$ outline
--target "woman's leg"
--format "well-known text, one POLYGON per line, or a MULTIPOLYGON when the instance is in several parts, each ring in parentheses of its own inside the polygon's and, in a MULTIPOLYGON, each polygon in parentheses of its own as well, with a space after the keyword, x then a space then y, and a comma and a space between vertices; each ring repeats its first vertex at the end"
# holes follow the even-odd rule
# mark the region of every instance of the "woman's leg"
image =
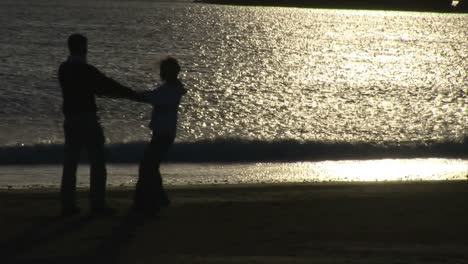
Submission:
POLYGON ((154 196, 155 188, 154 189, 155 184, 151 182, 154 181, 153 176, 153 170, 154 158, 155 154, 153 145, 150 142, 145 149, 143 157, 139 165, 139 169, 138 180, 136 186, 135 196, 134 201, 134 205, 136 209, 145 210, 146 208, 150 208, 151 204, 152 196, 152 192, 154 196))
POLYGON ((174 141, 175 137, 171 135, 164 135, 166 136, 161 136, 157 138, 157 143, 155 149, 157 153, 156 156, 156 167, 154 171, 154 178, 156 179, 157 189, 157 198, 159 206, 169 206, 170 201, 165 190, 163 186, 163 182, 162 177, 160 171, 160 164, 162 160, 166 157, 168 152, 174 141))
POLYGON ((174 137, 168 136, 162 136, 154 133, 151 141, 146 148, 142 159, 139 166, 139 177, 136 185, 135 200, 135 209, 150 212, 158 211, 160 206, 165 206, 169 205, 169 200, 163 187, 161 174, 159 169, 161 161, 166 155, 170 147, 174 141, 174 137))

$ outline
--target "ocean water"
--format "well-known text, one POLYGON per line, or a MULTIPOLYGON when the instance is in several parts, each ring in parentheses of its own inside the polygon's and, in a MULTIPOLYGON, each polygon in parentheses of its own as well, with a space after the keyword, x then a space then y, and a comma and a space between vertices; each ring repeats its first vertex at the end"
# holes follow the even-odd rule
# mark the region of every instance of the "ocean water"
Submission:
MULTIPOLYGON (((235 138, 273 142, 281 140, 340 142, 417 142, 462 141, 468 134, 468 44, 468 15, 464 14, 306 9, 294 8, 222 6, 198 4, 187 2, 164 2, 156 1, 0 0, 0 146, 44 144, 59 144, 63 142, 60 92, 56 75, 58 65, 67 57, 66 37, 73 32, 82 32, 89 37, 89 62, 120 82, 138 90, 148 89, 158 81, 157 61, 164 55, 171 54, 180 59, 183 69, 181 76, 190 91, 183 101, 178 142, 235 138)), ((151 110, 146 106, 123 100, 101 99, 98 103, 109 144, 148 140, 149 131, 146 127, 151 110)))
MULTIPOLYGON (((0 150, 11 146, 15 152, 2 152, 0 156, 5 158, 22 152, 21 146, 42 145, 37 150, 29 149, 28 160, 46 160, 63 142, 62 128, 61 97, 56 74, 58 66, 67 56, 66 39, 71 33, 81 32, 89 38, 89 62, 114 79, 137 90, 149 89, 158 82, 158 60, 168 54, 178 57, 182 65, 181 78, 189 90, 181 105, 178 144, 196 144, 189 151, 196 157, 212 142, 229 149, 229 143, 254 141, 253 151, 260 142, 273 145, 276 152, 284 145, 286 153, 293 153, 297 144, 336 143, 390 145, 411 144, 428 145, 447 142, 465 142, 468 135, 468 15, 432 13, 261 7, 221 6, 178 1, 84 0, 0 0, 0 143, 0 150), (295 142, 289 146, 283 142, 295 142)), ((321 170, 320 163, 300 163, 231 164, 227 174, 223 164, 188 164, 166 168, 169 175, 186 175, 166 178, 169 184, 212 183, 216 181, 231 183, 250 183, 284 181, 347 181, 354 177, 348 169, 333 172, 333 166, 321 170), (210 171, 220 176, 200 179, 210 171), (284 171, 289 166, 292 173, 284 171)), ((147 125, 151 109, 147 106, 124 100, 99 99, 100 114, 109 146, 147 141, 150 133, 147 125)), ((456 159, 446 160, 414 160, 417 168, 430 167, 438 173, 422 176, 405 165, 412 162, 386 160, 387 168, 396 166, 407 170, 382 177, 383 165, 374 166, 371 161, 348 161, 357 166, 364 166, 359 175, 371 170, 376 173, 353 180, 465 179, 468 161, 456 159)), ((17 186, 34 185, 37 179, 41 186, 55 185, 61 170, 56 166, 22 167, 6 166, 0 170, 3 188, 15 181, 7 175, 16 175, 17 186), (35 172, 36 178, 29 178, 35 172)), ((114 185, 130 184, 137 167, 113 165, 113 174, 123 179, 110 182, 114 185)), ((250 149, 244 147, 231 155, 241 155, 250 149)), ((83 183, 86 169, 80 168, 83 183)), ((265 154, 272 156, 267 146, 265 154)))

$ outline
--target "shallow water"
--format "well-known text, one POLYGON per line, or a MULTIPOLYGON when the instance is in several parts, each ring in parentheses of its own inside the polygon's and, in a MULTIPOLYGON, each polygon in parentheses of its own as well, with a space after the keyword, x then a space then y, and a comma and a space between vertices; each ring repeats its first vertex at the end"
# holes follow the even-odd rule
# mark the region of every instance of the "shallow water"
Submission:
MULTIPOLYGON (((199 164, 188 163, 164 164, 161 169, 165 185, 169 186, 192 185, 237 184, 303 183, 338 182, 430 181, 437 180, 468 180, 468 160, 448 159, 386 159, 388 160, 345 161, 302 162, 292 163, 258 163, 224 164, 213 163, 199 164)), ((0 166, 0 188, 58 188, 60 184, 61 166, 0 166)), ((137 165, 109 165, 108 170, 108 185, 126 187, 135 185, 137 178, 137 165)), ((89 166, 79 166, 77 186, 82 187, 89 187, 89 166)))
MULTIPOLYGON (((0 135, 0 146, 39 143, 50 144, 63 142, 60 109, 61 100, 55 72, 59 64, 67 55, 65 42, 68 35, 76 31, 86 33, 90 41, 89 61, 117 80, 138 89, 146 89, 157 80, 156 61, 166 53, 173 54, 182 61, 183 69, 182 77, 190 91, 183 103, 178 141, 189 142, 205 139, 238 138, 271 141, 290 139, 304 141, 392 142, 461 141, 468 133, 467 87, 468 79, 468 16, 464 14, 435 14, 429 13, 304 9, 294 8, 221 6, 186 3, 169 3, 149 1, 116 1, 0 0, 0 135)), ((125 101, 101 100, 102 120, 110 143, 146 140, 148 136, 146 125, 150 111, 147 107, 125 101)))

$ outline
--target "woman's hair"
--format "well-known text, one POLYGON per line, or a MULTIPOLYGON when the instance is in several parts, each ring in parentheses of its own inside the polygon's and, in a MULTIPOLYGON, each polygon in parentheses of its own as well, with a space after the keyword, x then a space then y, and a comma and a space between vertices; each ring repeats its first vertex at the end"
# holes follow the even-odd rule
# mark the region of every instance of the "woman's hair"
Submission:
POLYGON ((178 62, 175 58, 169 56, 161 60, 160 65, 160 76, 162 80, 169 81, 176 80, 180 71, 180 66, 178 62))

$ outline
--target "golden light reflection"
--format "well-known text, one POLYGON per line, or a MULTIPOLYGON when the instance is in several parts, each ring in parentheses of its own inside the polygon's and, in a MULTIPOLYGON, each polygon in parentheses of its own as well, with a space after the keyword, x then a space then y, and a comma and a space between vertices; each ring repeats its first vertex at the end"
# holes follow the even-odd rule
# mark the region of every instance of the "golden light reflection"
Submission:
POLYGON ((420 180, 458 180, 467 179, 468 175, 468 162, 465 161, 455 162, 449 160, 439 159, 385 159, 383 160, 349 161, 329 162, 323 162, 316 165, 322 168, 324 176, 331 180, 344 181, 397 181, 420 180))
MULTIPOLYGON (((235 164, 205 163, 169 163, 162 166, 165 184, 169 186, 251 184, 294 183, 353 182, 418 181, 449 180, 468 180, 468 160, 458 159, 387 159, 383 160, 359 160, 281 163, 239 163, 235 164)), ((9 188, 36 188, 41 187, 56 188, 60 187, 60 179, 55 176, 60 174, 61 166, 3 166, 0 170, 0 189, 9 188)), ((136 179, 135 173, 138 169, 138 164, 110 164, 108 168, 109 175, 108 186, 134 186, 136 179)), ((82 187, 89 187, 89 167, 81 166, 78 170, 77 186, 82 187)))

